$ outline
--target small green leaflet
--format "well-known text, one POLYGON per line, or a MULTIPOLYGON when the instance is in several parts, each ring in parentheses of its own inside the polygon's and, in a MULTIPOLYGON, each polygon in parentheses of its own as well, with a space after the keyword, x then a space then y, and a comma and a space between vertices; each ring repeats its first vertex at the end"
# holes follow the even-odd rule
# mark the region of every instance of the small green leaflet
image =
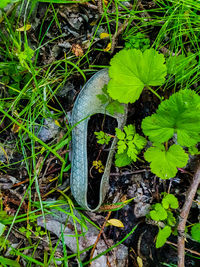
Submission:
POLYGON ((185 166, 187 163, 189 157, 188 156, 183 149, 183 148, 178 145, 173 145, 166 151, 164 146, 162 145, 158 146, 150 147, 144 154, 144 158, 149 162, 150 162, 151 171, 155 174, 162 179, 169 179, 175 177, 175 176, 177 172, 177 168, 181 168, 185 166))
POLYGON ((109 69, 109 75, 111 79, 108 84, 108 93, 113 99, 117 100, 121 103, 133 103, 139 98, 142 91, 145 86, 155 86, 162 85, 165 81, 165 77, 167 73, 167 69, 165 63, 164 65, 165 60, 163 54, 160 54, 155 50, 151 48, 146 50, 142 53, 140 50, 134 49, 126 50, 122 50, 113 57, 110 63, 111 65, 109 69))
POLYGON ((169 207, 173 209, 177 209, 179 207, 178 200, 173 194, 167 194, 162 200, 162 204, 165 209, 168 209, 169 207))
POLYGON ((109 95, 107 91, 107 85, 105 85, 102 89, 102 94, 98 94, 97 96, 103 105, 105 105, 105 109, 112 115, 114 115, 116 113, 124 114, 124 105, 123 105, 116 100, 113 100, 109 95))
POLYGON ((124 132, 121 130, 117 128, 115 129, 116 131, 116 135, 119 140, 117 143, 117 154, 119 154, 119 155, 125 152, 127 153, 128 157, 132 159, 134 162, 137 160, 137 156, 144 147, 146 144, 146 139, 138 134, 136 133, 135 128, 134 126, 130 124, 130 125, 124 127, 124 132))
POLYGON ((191 229, 191 234, 192 238, 198 242, 200 242, 200 223, 197 223, 193 225, 191 229))
POLYGON ((168 225, 173 227, 174 225, 175 227, 176 222, 176 218, 174 217, 172 212, 168 210, 167 213, 167 223, 168 225))
POLYGON ((175 135, 173 134, 177 134, 177 140, 180 145, 189 147, 197 144, 200 140, 200 96, 191 90, 182 90, 172 95, 168 100, 163 101, 159 106, 155 114, 151 116, 145 118, 142 122, 142 127, 144 134, 148 136, 151 141, 155 143, 162 143, 167 141, 175 135))
POLYGON ((165 226, 163 229, 159 229, 159 230, 156 241, 156 248, 159 248, 163 246, 166 242, 168 237, 170 236, 172 231, 171 232, 171 227, 169 226, 165 226))
POLYGON ((150 216, 152 220, 157 221, 162 221, 166 219, 167 219, 167 213, 166 211, 160 203, 156 203, 153 207, 153 210, 150 211, 150 216))
POLYGON ((111 136, 110 136, 102 131, 98 131, 100 132, 94 132, 94 134, 95 134, 98 141, 97 142, 97 143, 102 144, 106 144, 106 145, 110 142, 111 136))

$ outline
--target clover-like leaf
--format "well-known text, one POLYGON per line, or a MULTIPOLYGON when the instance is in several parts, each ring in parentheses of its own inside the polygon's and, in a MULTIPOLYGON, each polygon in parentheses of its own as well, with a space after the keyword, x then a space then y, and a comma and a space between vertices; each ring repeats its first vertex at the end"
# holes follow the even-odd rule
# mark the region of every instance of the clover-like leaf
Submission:
POLYGON ((163 54, 159 54, 156 50, 152 49, 153 48, 145 50, 143 54, 140 50, 134 49, 126 50, 122 50, 113 57, 110 63, 111 65, 109 69, 109 75, 111 79, 108 84, 108 92, 111 97, 116 100, 122 103, 133 103, 139 98, 142 91, 145 86, 156 86, 161 85, 164 83, 167 72, 166 64, 164 64, 165 60, 163 54))
POLYGON ((156 248, 159 248, 163 246, 166 242, 168 237, 170 236, 172 231, 171 232, 171 227, 169 226, 165 226, 163 229, 159 229, 159 230, 156 241, 156 248))
POLYGON ((200 242, 200 223, 197 223, 193 225, 191 229, 191 235, 193 239, 199 242, 200 242))
POLYGON ((150 211, 150 216, 152 220, 158 221, 162 221, 166 219, 167 219, 167 213, 166 211, 160 203, 156 203, 154 206, 154 209, 150 211))
POLYGON ((169 207, 173 209, 177 209, 179 206, 178 199, 172 194, 167 194, 162 200, 162 204, 165 209, 168 209, 169 207))
POLYGON ((200 141, 200 96, 191 90, 182 90, 172 95, 168 100, 163 101, 159 106, 155 114, 151 116, 145 118, 142 122, 142 127, 144 134, 148 136, 151 141, 157 143, 162 143, 167 141, 172 138, 174 134, 177 134, 177 139, 178 143, 182 146, 186 146, 190 147, 196 144, 200 141))
POLYGON ((181 168, 185 166, 186 165, 188 160, 188 156, 183 149, 183 148, 178 145, 173 145, 166 151, 164 145, 159 145, 161 146, 150 147, 144 154, 145 159, 149 162, 150 162, 151 171, 155 174, 162 179, 167 179, 172 178, 176 175, 177 171, 177 168, 181 168))

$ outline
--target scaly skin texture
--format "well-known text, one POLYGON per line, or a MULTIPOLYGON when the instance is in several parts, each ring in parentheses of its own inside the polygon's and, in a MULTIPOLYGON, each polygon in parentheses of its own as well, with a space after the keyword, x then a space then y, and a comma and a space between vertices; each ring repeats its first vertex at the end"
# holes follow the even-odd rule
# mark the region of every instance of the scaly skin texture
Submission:
POLYGON ((104 69, 98 72, 92 76, 82 89, 77 98, 74 105, 72 113, 72 124, 74 127, 72 131, 72 157, 71 176, 70 181, 72 194, 80 206, 87 210, 93 211, 98 210, 102 203, 104 199, 109 186, 109 181, 110 167, 111 167, 114 150, 117 140, 115 137, 113 140, 106 164, 104 173, 102 177, 99 193, 99 204, 95 209, 91 209, 88 205, 87 201, 88 179, 88 171, 87 148, 87 134, 88 122, 91 115, 98 113, 106 114, 113 117, 117 119, 118 124, 118 128, 122 129, 126 121, 127 113, 127 108, 125 105, 125 114, 116 114, 113 116, 105 111, 105 107, 97 97, 97 95, 102 93, 102 89, 106 83, 107 84, 109 80, 108 71, 104 69))

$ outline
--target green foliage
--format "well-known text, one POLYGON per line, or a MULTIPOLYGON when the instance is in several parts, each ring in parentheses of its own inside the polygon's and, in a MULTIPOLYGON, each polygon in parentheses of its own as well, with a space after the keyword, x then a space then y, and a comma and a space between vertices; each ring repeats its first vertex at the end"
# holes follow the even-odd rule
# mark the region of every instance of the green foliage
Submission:
POLYGON ((114 115, 116 113, 124 114, 124 106, 116 100, 113 100, 109 95, 107 91, 107 85, 105 85, 102 89, 102 91, 103 93, 96 96, 100 99, 100 101, 103 103, 101 104, 105 104, 105 109, 112 115, 114 115))
POLYGON ((108 145, 109 141, 110 143, 111 137, 112 136, 110 136, 106 133, 102 132, 104 131, 100 131, 98 132, 94 132, 94 134, 95 134, 98 141, 96 142, 100 144, 104 144, 108 145))
POLYGON ((2 266, 9 266, 16 267, 20 267, 20 264, 14 260, 8 259, 2 256, 0 256, 0 263, 4 265, 2 266))
POLYGON ((171 210, 172 209, 176 209, 179 207, 178 200, 173 194, 168 194, 164 193, 164 196, 161 203, 157 203, 153 205, 152 206, 149 215, 151 219, 157 222, 161 221, 165 223, 165 227, 162 229, 159 228, 159 232, 157 236, 156 243, 156 248, 158 248, 164 245, 167 239, 170 235, 172 233, 172 227, 174 227, 173 232, 176 231, 175 225, 176 227, 176 219, 173 214, 171 210))
POLYGON ((21 233, 25 233, 28 240, 29 237, 30 239, 30 237, 33 233, 36 237, 45 235, 46 233, 43 231, 42 231, 40 226, 36 226, 35 228, 35 232, 33 229, 33 225, 32 227, 29 223, 27 226, 27 228, 23 227, 19 228, 19 230, 21 233))
POLYGON ((196 67, 197 62, 194 54, 190 53, 186 58, 185 55, 182 54, 177 56, 173 56, 169 57, 166 61, 167 68, 167 72, 170 74, 175 75, 175 78, 176 82, 181 82, 187 79, 190 74, 190 71, 196 67))
POLYGON ((145 118, 142 122, 142 127, 144 134, 148 136, 151 141, 157 143, 162 143, 167 141, 175 135, 173 134, 177 134, 177 140, 180 145, 189 147, 197 144, 200 140, 200 96, 191 90, 182 90, 172 95, 168 100, 163 101, 159 106, 155 114, 151 116, 145 118))
POLYGON ((167 239, 171 234, 172 230, 171 232, 171 228, 170 226, 166 226, 162 229, 159 229, 159 230, 156 240, 156 248, 160 248, 161 247, 166 243, 167 239))
POLYGON ((123 167, 128 165, 131 164, 132 160, 127 154, 126 150, 125 152, 124 152, 120 154, 116 153, 115 156, 115 165, 118 167, 123 167))
POLYGON ((162 221, 166 219, 167 219, 167 213, 166 211, 160 203, 157 203, 151 207, 154 209, 150 211, 150 216, 152 220, 157 221, 162 221))
POLYGON ((166 209, 172 208, 173 209, 177 209, 179 206, 178 199, 172 194, 167 194, 162 200, 162 206, 166 209))
POLYGON ((146 139, 143 137, 136 133, 135 128, 133 125, 129 125, 124 127, 124 131, 120 130, 121 129, 116 128, 116 135, 118 139, 117 146, 116 160, 115 162, 116 166, 121 167, 123 163, 132 161, 134 162, 138 159, 138 155, 142 149, 143 149, 146 144, 146 139), (120 161, 119 159, 121 155, 123 159, 120 161), (124 156, 126 152, 127 156, 124 156))
POLYGON ((190 154, 191 155, 199 155, 200 153, 200 152, 196 146, 192 146, 190 147, 189 147, 188 151, 190 154))
POLYGON ((21 0, 1 0, 0 3, 0 9, 3 8, 5 8, 8 4, 18 2, 21 0))
POLYGON ((144 33, 139 32, 135 35, 129 35, 124 38, 125 42, 125 48, 128 49, 139 49, 143 52, 144 51, 150 47, 150 42, 149 38, 146 37, 144 33))
POLYGON ((6 226, 4 224, 0 223, 0 236, 2 236, 6 228, 6 226))
POLYGON ((109 69, 109 75, 111 79, 108 84, 108 92, 111 97, 116 100, 122 103, 134 103, 139 97, 142 91, 145 86, 156 86, 164 84, 166 74, 167 74, 164 56, 153 49, 146 49, 143 54, 140 50, 134 49, 128 50, 122 50, 113 57, 110 63, 111 65, 109 69))
POLYGON ((158 145, 160 146, 153 146, 147 149, 147 150, 144 154, 144 158, 148 161, 150 162, 151 171, 155 174, 162 179, 169 179, 175 177, 175 176, 177 172, 177 168, 181 168, 185 166, 187 163, 189 157, 188 156, 183 149, 183 148, 178 145, 172 145, 167 151, 163 145, 158 145))
POLYGON ((197 223, 193 225, 191 229, 191 235, 194 240, 198 242, 200 242, 200 223, 197 223))

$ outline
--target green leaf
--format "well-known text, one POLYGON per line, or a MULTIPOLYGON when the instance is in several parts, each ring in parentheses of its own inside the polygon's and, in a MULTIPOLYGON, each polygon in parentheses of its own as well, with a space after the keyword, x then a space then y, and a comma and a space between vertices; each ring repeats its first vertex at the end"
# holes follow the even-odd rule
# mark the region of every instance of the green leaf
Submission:
POLYGON ((138 150, 136 149, 136 145, 132 142, 134 141, 130 141, 128 142, 128 146, 127 155, 135 162, 136 162, 138 157, 137 158, 138 150))
POLYGON ((156 203, 153 207, 153 210, 150 211, 150 216, 152 220, 157 221, 162 221, 166 219, 167 219, 167 213, 166 211, 160 203, 156 203))
POLYGON ((113 101, 107 104, 109 105, 106 106, 106 110, 112 115, 114 115, 116 113, 124 114, 124 106, 120 103, 117 101, 115 100, 113 101))
POLYGON ((97 142, 97 143, 102 144, 108 144, 110 142, 111 136, 110 136, 106 133, 102 132, 104 131, 100 131, 98 132, 94 132, 94 134, 95 134, 98 141, 97 142))
POLYGON ((167 141, 175 135, 173 134, 177 134, 177 139, 178 143, 182 146, 186 146, 190 147, 196 144, 200 141, 200 96, 191 90, 182 90, 172 95, 168 100, 163 101, 159 106, 155 114, 151 116, 145 118, 142 122, 142 127, 144 134, 148 136, 151 141, 155 143, 162 143, 167 141))
POLYGON ((159 229, 159 230, 156 241, 156 248, 159 248, 163 246, 166 242, 168 237, 170 236, 172 231, 171 232, 171 227, 169 226, 165 226, 163 229, 159 229))
POLYGON ((20 267, 20 264, 14 260, 12 260, 5 258, 1 256, 0 257, 0 263, 3 264, 5 265, 3 266, 8 266, 6 265, 10 266, 15 267, 20 267))
POLYGON ((167 194, 162 200, 162 204, 165 209, 168 209, 169 207, 173 209, 177 209, 179 206, 178 199, 172 194, 167 194))
POLYGON ((4 224, 0 223, 0 236, 2 236, 6 228, 6 226, 4 224))
POLYGON ((0 4, 0 8, 5 8, 8 4, 12 2, 12 0, 1 0, 0 4))
POLYGON ((174 225, 175 227, 176 222, 176 218, 174 217, 172 212, 171 211, 167 211, 167 223, 168 225, 173 227, 174 225))
MULTIPOLYGON (((187 80, 191 75, 191 70, 194 69, 197 62, 195 58, 197 56, 194 54, 190 53, 186 58, 185 55, 172 56, 167 59, 166 62, 167 68, 167 72, 170 74, 175 75, 176 81, 179 82, 187 80)), ((193 75, 193 72, 192 73, 193 75)))
POLYGON ((113 99, 117 100, 121 103, 133 103, 139 98, 142 91, 145 86, 156 86, 164 84, 166 74, 167 74, 166 67, 164 63, 165 61, 164 56, 151 48, 146 50, 145 50, 143 54, 140 50, 134 49, 126 50, 122 50, 113 57, 110 63, 111 65, 109 69, 109 75, 111 79, 108 84, 108 93, 113 99))
POLYGON ((120 140, 124 140, 125 138, 125 133, 121 130, 119 128, 115 128, 117 138, 120 140))
POLYGON ((123 167, 129 165, 132 161, 132 159, 128 156, 126 150, 125 152, 120 154, 116 153, 115 156, 115 165, 118 167, 123 167))
POLYGON ((117 144, 118 146, 118 154, 121 154, 122 153, 126 150, 127 146, 125 142, 126 141, 119 140, 117 144))
POLYGON ((200 223, 197 223, 193 225, 191 229, 191 234, 192 238, 198 242, 200 242, 200 223))
POLYGON ((181 168, 185 166, 187 163, 189 157, 188 156, 183 149, 178 145, 173 145, 166 151, 164 146, 162 145, 160 146, 150 147, 144 154, 144 158, 149 162, 150 162, 151 171, 155 174, 162 179, 167 179, 172 178, 176 175, 177 171, 177 168, 181 168))
POLYGON ((138 134, 135 134, 133 141, 136 145, 137 149, 140 150, 144 148, 147 142, 146 139, 138 134))
POLYGON ((188 150, 190 154, 191 155, 196 155, 200 154, 200 152, 196 146, 191 146, 191 148, 190 146, 188 150))
POLYGON ((126 126, 125 125, 124 130, 125 132, 128 140, 130 140, 130 137, 132 139, 135 134, 135 129, 134 125, 131 124, 126 126))

